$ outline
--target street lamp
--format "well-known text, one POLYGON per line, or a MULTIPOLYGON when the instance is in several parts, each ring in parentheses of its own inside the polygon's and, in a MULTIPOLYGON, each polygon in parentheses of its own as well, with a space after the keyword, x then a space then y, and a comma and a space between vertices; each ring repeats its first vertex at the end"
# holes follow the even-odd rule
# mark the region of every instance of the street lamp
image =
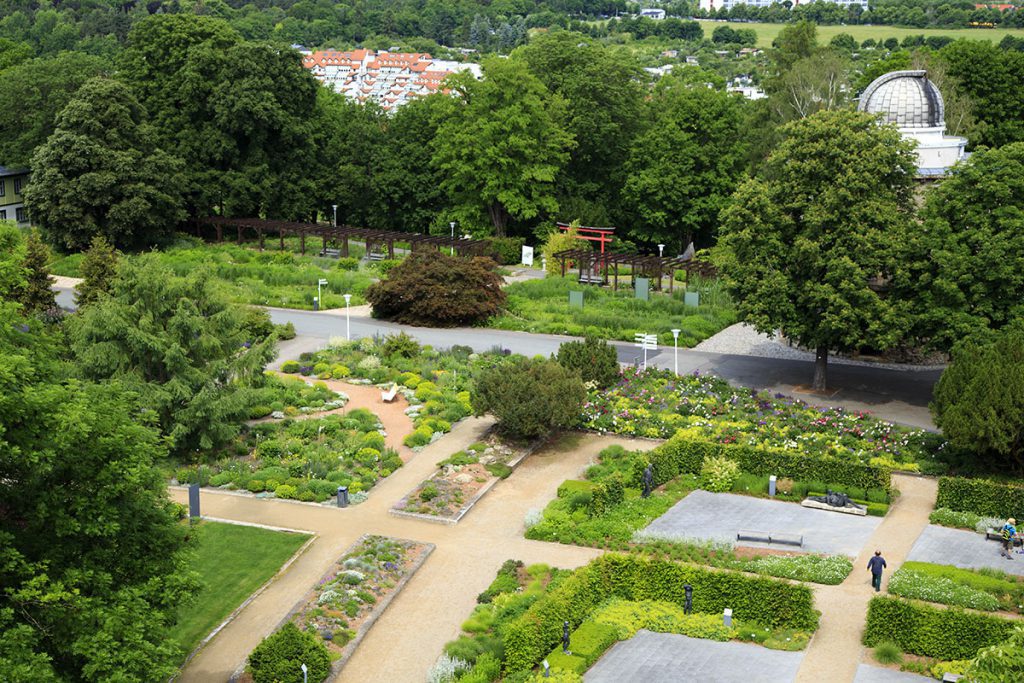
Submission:
POLYGON ((450 223, 452 244, 451 249, 451 255, 454 256, 454 234, 456 222, 452 220, 450 223))
POLYGON ((316 311, 321 307, 322 297, 322 292, 321 287, 328 284, 328 280, 321 277, 318 281, 318 291, 317 304, 316 311))
POLYGON ((337 211, 338 205, 336 204, 332 204, 333 214, 332 227, 336 228, 337 226, 337 211))
POLYGON ((344 296, 346 307, 346 340, 350 342, 350 316, 349 309, 351 297, 351 294, 345 294, 344 296))
POLYGON ((663 250, 665 246, 665 244, 660 243, 657 245, 659 249, 659 257, 663 257, 663 250))
POLYGON ((300 668, 303 674, 303 679, 304 683, 308 683, 308 668, 306 664, 302 663, 300 668))
POLYGON ((678 337, 681 331, 680 329, 672 329, 671 331, 673 335, 674 343, 674 372, 678 377, 678 337))

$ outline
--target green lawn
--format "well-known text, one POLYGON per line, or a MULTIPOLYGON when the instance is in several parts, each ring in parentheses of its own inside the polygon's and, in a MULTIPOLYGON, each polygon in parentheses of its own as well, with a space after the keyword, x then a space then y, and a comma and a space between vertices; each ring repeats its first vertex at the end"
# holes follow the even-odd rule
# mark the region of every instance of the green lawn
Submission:
POLYGON ((670 346, 674 343, 670 329, 681 328, 679 347, 691 347, 737 321, 732 302, 714 280, 695 287, 700 294, 700 306, 696 308, 686 306, 683 300, 683 285, 677 281, 674 294, 651 292, 649 302, 635 298, 627 277, 621 281, 619 291, 580 284, 572 277, 535 280, 511 284, 506 289, 508 300, 508 311, 488 322, 488 326, 500 329, 581 336, 591 334, 610 340, 633 341, 635 333, 658 334, 660 344, 670 346), (584 291, 583 309, 569 307, 568 291, 584 291))
POLYGON ((219 624, 251 594, 276 573, 280 568, 310 537, 304 534, 273 531, 254 527, 212 522, 203 522, 194 530, 198 537, 196 558, 190 567, 199 573, 203 586, 192 604, 179 610, 178 624, 170 631, 170 637, 180 645, 182 658, 194 649, 203 637, 219 624))
MULTIPOLYGON (((922 28, 908 28, 888 26, 836 25, 818 25, 817 30, 819 43, 827 44, 835 35, 842 33, 850 33, 859 43, 871 37, 877 41, 893 37, 902 41, 904 37, 911 35, 938 36, 948 36, 955 39, 960 38, 987 40, 998 43, 1006 34, 1024 37, 1024 29, 982 28, 956 29, 922 28)), ((733 23, 727 24, 733 28, 754 29, 758 38, 757 46, 764 48, 771 47, 772 41, 786 24, 762 23, 733 23)), ((710 20, 698 20, 704 30, 706 37, 710 38, 715 28, 724 23, 710 20)))

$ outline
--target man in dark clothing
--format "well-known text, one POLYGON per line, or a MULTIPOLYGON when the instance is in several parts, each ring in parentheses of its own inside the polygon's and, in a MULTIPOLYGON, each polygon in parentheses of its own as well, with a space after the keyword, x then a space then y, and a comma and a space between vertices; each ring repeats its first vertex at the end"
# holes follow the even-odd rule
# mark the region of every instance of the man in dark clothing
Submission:
POLYGON ((872 577, 872 584, 876 592, 880 591, 882 576, 882 571, 887 565, 880 551, 876 550, 874 556, 870 558, 867 567, 871 571, 872 577))

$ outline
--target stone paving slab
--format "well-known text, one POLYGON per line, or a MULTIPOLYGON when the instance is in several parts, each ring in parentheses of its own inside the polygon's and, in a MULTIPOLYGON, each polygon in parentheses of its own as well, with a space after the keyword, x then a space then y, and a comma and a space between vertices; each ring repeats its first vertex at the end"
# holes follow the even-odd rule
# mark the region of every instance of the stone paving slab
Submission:
MULTIPOLYGON (((804 545, 799 550, 856 557, 881 522, 879 517, 863 517, 835 512, 805 508, 796 503, 778 501, 724 493, 712 493, 699 490, 691 493, 645 529, 645 535, 668 539, 697 539, 736 544, 736 535, 739 530, 803 534, 804 545)), ((742 541, 740 545, 791 550, 798 550, 793 546, 742 541)))
POLYGON ((625 681, 642 681, 646 683, 677 683, 681 681, 713 681, 717 683, 780 683, 793 681, 803 658, 803 652, 784 652, 750 644, 712 641, 671 634, 655 633, 641 629, 633 638, 616 644, 584 675, 585 683, 621 683, 625 681))
POLYGON ((970 569, 993 568, 1012 574, 1024 576, 1024 554, 1013 552, 1014 561, 1010 561, 1000 556, 1001 546, 999 542, 985 539, 984 535, 975 532, 933 525, 928 525, 918 538, 911 550, 907 560, 949 565, 970 569))
POLYGON ((856 675, 853 683, 921 683, 925 681, 933 681, 936 679, 915 674, 863 664, 859 664, 856 675))

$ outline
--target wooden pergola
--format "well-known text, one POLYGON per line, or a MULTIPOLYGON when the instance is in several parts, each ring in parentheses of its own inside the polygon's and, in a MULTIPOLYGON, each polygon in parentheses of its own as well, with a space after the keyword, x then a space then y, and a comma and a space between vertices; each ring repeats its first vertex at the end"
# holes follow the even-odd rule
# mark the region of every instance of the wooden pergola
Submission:
POLYGON ((655 290, 661 291, 664 274, 669 274, 668 292, 672 294, 674 287, 674 270, 685 270, 688 276, 692 273, 708 276, 714 274, 714 268, 709 264, 694 262, 692 258, 672 257, 618 253, 600 253, 584 249, 570 249, 557 252, 552 255, 559 261, 562 276, 565 276, 572 263, 576 264, 579 274, 579 282, 607 286, 611 269, 613 291, 617 291, 619 282, 619 265, 630 266, 630 285, 635 286, 636 278, 645 274, 655 280, 655 290))
POLYGON ((225 229, 234 230, 240 245, 245 233, 255 233, 259 243, 259 250, 265 250, 265 236, 276 235, 279 240, 279 249, 284 250, 284 240, 286 236, 298 236, 300 240, 300 252, 305 255, 307 237, 320 238, 322 243, 322 253, 327 253, 329 241, 340 245, 339 253, 340 257, 348 257, 350 252, 350 238, 365 242, 367 256, 372 259, 394 258, 396 241, 409 243, 411 252, 430 250, 438 251, 444 247, 451 249, 453 253, 462 256, 484 255, 491 245, 485 240, 457 238, 344 226, 335 226, 319 223, 309 223, 257 218, 230 218, 214 216, 196 220, 197 235, 203 225, 215 228, 218 243, 223 241, 225 229))

